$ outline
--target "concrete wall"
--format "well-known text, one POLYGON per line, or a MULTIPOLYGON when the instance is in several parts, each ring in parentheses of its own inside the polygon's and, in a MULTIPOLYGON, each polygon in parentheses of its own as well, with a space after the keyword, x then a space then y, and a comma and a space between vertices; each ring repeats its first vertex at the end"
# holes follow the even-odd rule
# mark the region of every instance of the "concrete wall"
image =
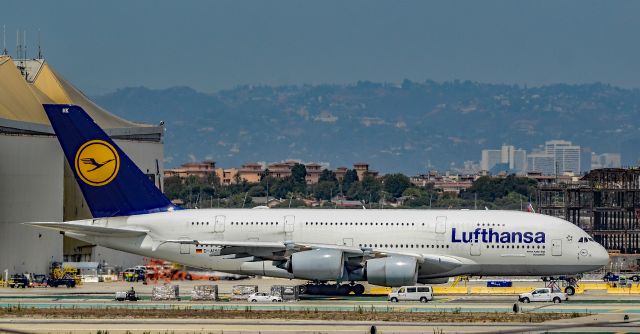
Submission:
MULTIPOLYGON (((142 257, 87 244, 61 235, 57 232, 22 225, 21 222, 50 221, 58 222, 79 219, 90 218, 91 214, 60 147, 56 137, 38 136, 8 135, 0 134, 0 271, 7 269, 12 273, 23 272, 46 273, 51 261, 64 261, 63 254, 86 253, 89 248, 91 261, 102 262, 118 267, 127 267, 143 263, 142 257)), ((161 177, 163 170, 163 143, 158 143, 117 140, 116 142, 145 173, 156 174, 156 159, 158 160, 161 177)))
POLYGON ((23 222, 50 221, 62 221, 63 215, 63 153, 55 137, 18 136, 14 135, 0 135, 0 207, 0 270, 8 269, 10 273, 27 272, 46 272, 51 260, 62 261, 62 236, 58 232, 35 228, 19 224, 23 222))

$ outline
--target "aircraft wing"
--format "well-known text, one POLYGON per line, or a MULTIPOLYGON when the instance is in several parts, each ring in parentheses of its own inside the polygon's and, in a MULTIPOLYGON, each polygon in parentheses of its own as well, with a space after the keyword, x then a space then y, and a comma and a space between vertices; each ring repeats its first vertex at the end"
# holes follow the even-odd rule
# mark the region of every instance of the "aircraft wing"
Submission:
POLYGON ((325 244, 304 243, 284 241, 283 242, 257 241, 227 241, 205 240, 192 240, 179 239, 175 240, 165 240, 154 243, 156 248, 165 243, 192 244, 198 246, 213 246, 220 250, 214 255, 234 255, 251 256, 264 259, 269 259, 274 260, 283 259, 293 253, 315 249, 338 249, 350 255, 355 256, 364 254, 363 250, 357 247, 349 246, 325 244))
POLYGON ((145 235, 147 234, 148 230, 125 228, 119 228, 98 226, 74 223, 54 222, 31 222, 29 223, 22 223, 26 225, 66 232, 76 233, 78 234, 90 236, 104 236, 133 237, 145 235))

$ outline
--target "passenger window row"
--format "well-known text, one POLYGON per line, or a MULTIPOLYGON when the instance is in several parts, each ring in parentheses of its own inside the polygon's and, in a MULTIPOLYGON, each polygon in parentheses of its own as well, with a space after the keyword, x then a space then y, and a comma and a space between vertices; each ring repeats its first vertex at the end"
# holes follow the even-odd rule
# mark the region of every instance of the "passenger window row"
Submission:
MULTIPOLYGON (((320 226, 354 226, 352 225, 361 226, 415 226, 415 223, 385 223, 379 222, 381 223, 375 222, 337 222, 305 222, 305 225, 320 226)), ((424 226, 424 223, 421 224, 424 226)))
POLYGON ((505 248, 510 249, 508 248, 515 249, 521 249, 519 248, 526 249, 542 249, 540 248, 545 249, 545 245, 525 245, 527 246, 523 245, 486 245, 486 248, 490 248, 503 249, 505 248))
POLYGON ((279 224, 279 222, 230 222, 230 225, 253 226, 253 225, 258 226, 258 225, 267 226, 271 225, 272 226, 278 226, 279 224))
POLYGON ((492 227, 501 226, 505 226, 504 222, 503 224, 489 223, 477 223, 477 225, 478 227, 483 226, 483 227, 485 226, 489 227, 494 226, 492 227))
POLYGON ((359 244, 359 247, 379 248, 440 248, 444 249, 445 248, 449 248, 449 245, 437 245, 429 244, 431 245, 419 244, 366 244, 359 244))

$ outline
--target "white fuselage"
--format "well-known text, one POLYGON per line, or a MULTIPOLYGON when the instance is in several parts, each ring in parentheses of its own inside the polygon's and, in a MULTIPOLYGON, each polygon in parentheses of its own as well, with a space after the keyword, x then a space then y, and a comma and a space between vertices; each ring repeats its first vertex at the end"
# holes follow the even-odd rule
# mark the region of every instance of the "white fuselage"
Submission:
POLYGON ((279 268, 274 268, 269 261, 257 261, 252 257, 216 255, 215 247, 205 245, 165 243, 154 249, 151 240, 201 240, 234 242, 290 242, 347 246, 398 253, 447 256, 461 261, 463 265, 446 272, 423 265, 418 273, 420 278, 434 278, 461 275, 538 275, 542 276, 572 274, 595 270, 608 263, 608 252, 596 242, 577 242, 589 236, 583 230, 564 220, 548 216, 514 211, 425 210, 346 210, 280 209, 199 209, 120 217, 85 220, 82 224, 115 228, 134 228, 148 231, 147 236, 129 237, 104 237, 70 234, 68 235, 107 247, 149 257, 163 259, 196 267, 241 274, 260 274, 270 276, 293 277, 279 268))

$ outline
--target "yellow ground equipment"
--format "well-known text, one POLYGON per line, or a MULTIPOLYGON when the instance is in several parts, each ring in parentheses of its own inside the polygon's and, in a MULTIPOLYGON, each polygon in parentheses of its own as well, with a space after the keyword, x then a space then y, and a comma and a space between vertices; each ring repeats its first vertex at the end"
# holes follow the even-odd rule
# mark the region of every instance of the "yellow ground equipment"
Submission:
POLYGON ((50 267, 50 272, 49 276, 53 279, 74 279, 76 286, 81 284, 81 278, 78 273, 80 272, 76 267, 67 265, 63 265, 62 263, 58 262, 53 262, 50 267))
POLYGON ((458 276, 456 277, 451 285, 452 288, 456 287, 460 282, 462 282, 464 283, 464 287, 467 287, 467 284, 469 280, 469 276, 465 275, 461 275, 463 276, 458 276))

